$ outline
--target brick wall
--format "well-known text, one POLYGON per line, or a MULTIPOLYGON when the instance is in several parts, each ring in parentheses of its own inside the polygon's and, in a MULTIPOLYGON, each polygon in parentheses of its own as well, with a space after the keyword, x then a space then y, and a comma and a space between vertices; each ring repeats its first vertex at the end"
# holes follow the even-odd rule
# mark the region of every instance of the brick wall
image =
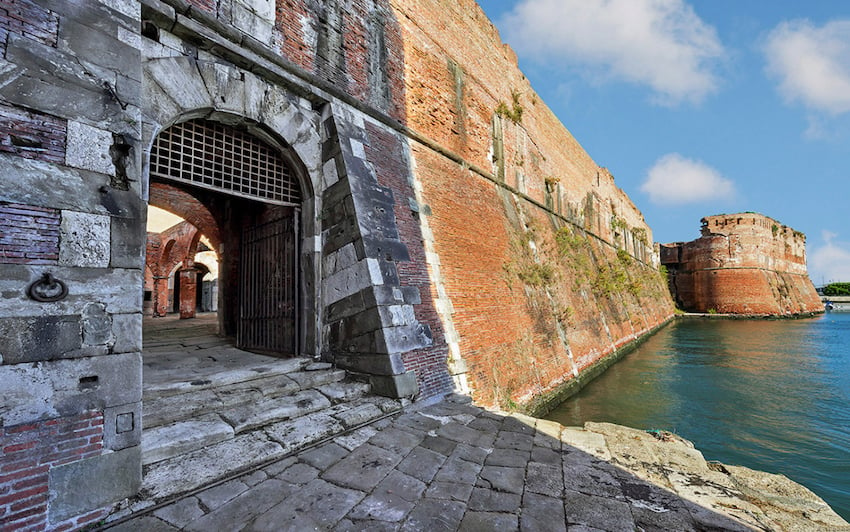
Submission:
POLYGON ((717 311, 721 313, 787 315, 822 311, 823 306, 806 271, 805 236, 771 218, 755 213, 710 216, 702 219, 701 237, 691 242, 666 245, 662 260, 671 271, 671 285, 678 303, 685 310, 697 312, 717 311))
POLYGON ((60 211, 56 209, 0 202, 0 263, 15 264, 56 264, 59 257, 59 240, 60 234, 59 227, 61 219, 60 211))
MULTIPOLYGON (((45 530, 47 526, 48 482, 49 472, 52 467, 100 455, 103 447, 103 412, 89 411, 75 416, 46 420, 0 428, 0 497, 0 531, 45 530)), ((104 516, 103 510, 80 516, 69 522, 51 525, 51 530, 68 530, 81 527, 104 516)))
POLYGON ((379 184, 391 188, 394 193, 394 211, 399 238, 408 248, 410 260, 396 264, 400 285, 416 287, 420 292, 421 303, 414 306, 416 319, 430 327, 433 337, 433 346, 414 350, 405 354, 403 359, 406 370, 416 371, 421 397, 428 397, 451 390, 452 384, 446 365, 448 351, 442 326, 434 304, 434 297, 423 246, 419 218, 420 214, 411 209, 411 200, 415 201, 415 193, 409 178, 409 168, 401 137, 367 123, 368 143, 366 147, 367 158, 374 166, 379 184))
MULTIPOLYGON (((634 278, 651 277, 642 262, 654 264, 651 230, 608 170, 596 164, 535 93, 517 66, 516 58, 474 0, 358 0, 315 3, 304 0, 277 1, 271 47, 292 63, 368 105, 400 120, 428 142, 410 141, 412 156, 409 166, 389 137, 403 138, 396 133, 383 135, 373 128, 366 134, 350 132, 366 148, 368 161, 379 182, 393 192, 393 220, 385 226, 397 231, 412 260, 385 266, 391 278, 396 272, 402 285, 418 286, 422 301, 415 306, 416 319, 429 326, 434 346, 404 354, 405 369, 415 369, 424 395, 446 390, 449 377, 444 368, 449 349, 459 345, 478 390, 486 390, 490 401, 499 394, 513 401, 528 398, 530 393, 556 389, 565 379, 673 314, 669 297, 659 293, 660 303, 611 302, 612 295, 588 295, 588 285, 559 296, 554 280, 548 287, 521 287, 511 269, 538 261, 538 268, 555 267, 557 279, 571 278, 571 266, 550 252, 543 258, 532 246, 553 248, 559 229, 573 226, 587 243, 586 262, 619 264, 618 248, 634 258, 629 270, 634 278), (493 360, 505 361, 517 376, 511 384, 494 384, 493 360), (588 323, 570 329, 557 317, 567 310, 588 323), (533 345, 538 368, 530 372, 521 352, 533 345), (430 277, 439 264, 427 260, 439 261, 446 294, 437 293, 438 280, 430 277), (420 216, 427 216, 434 230, 422 235, 420 216), (434 257, 426 259, 423 241, 433 241, 434 257), (442 323, 447 317, 460 325, 446 333, 442 323), (532 224, 538 232, 536 242, 524 237, 532 224), (411 200, 423 206, 419 214, 411 212, 411 200), (413 170, 414 185, 407 180, 413 170)), ((328 330, 331 350, 344 340, 341 325, 328 330)), ((357 214, 370 229, 377 215, 367 209, 357 214)), ((373 183, 351 183, 352 189, 372 189, 373 183)), ((364 322, 364 317, 347 317, 346 322, 364 322)), ((220 8, 218 15, 225 24, 227 15, 220 8)))
POLYGON ((151 308, 153 316, 164 316, 173 311, 173 289, 169 290, 169 277, 176 266, 182 264, 181 272, 187 267, 192 273, 186 272, 186 281, 181 280, 185 274, 177 273, 174 277, 174 283, 180 282, 180 301, 181 315, 185 315, 182 307, 186 306, 185 317, 194 317, 196 286, 189 282, 189 278, 197 274, 196 270, 192 269, 200 235, 198 229, 188 222, 184 221, 158 234, 148 232, 146 247, 146 269, 151 275, 146 274, 145 289, 151 291, 151 308))
POLYGON ((207 207, 190 194, 177 187, 155 182, 150 184, 149 204, 162 208, 181 217, 197 228, 202 234, 208 238, 214 249, 218 250, 221 244, 221 237, 217 222, 207 207))
POLYGON ((316 3, 303 0, 283 0, 276 3, 275 38, 281 55, 305 70, 329 81, 352 96, 375 107, 402 121, 405 117, 402 79, 403 75, 404 51, 400 27, 387 0, 351 0, 344 2, 337 0, 316 3))
POLYGON ((0 152, 7 152, 27 158, 62 164, 65 160, 65 149, 67 124, 66 120, 45 114, 0 104, 0 152))
POLYGON ((612 172, 596 164, 539 98, 517 66, 515 56, 474 1, 400 0, 391 3, 401 24, 405 50, 405 114, 407 126, 429 140, 427 145, 412 143, 413 166, 434 239, 435 250, 460 347, 475 399, 484 403, 533 408, 539 397, 556 392, 577 375, 668 319, 674 311, 664 280, 655 268, 651 231, 630 199, 616 186, 612 172))
POLYGON ((58 33, 59 19, 58 14, 45 8, 30 0, 5 0, 0 8, 0 48, 5 56, 7 38, 10 33, 22 36, 50 46, 56 46, 58 33))

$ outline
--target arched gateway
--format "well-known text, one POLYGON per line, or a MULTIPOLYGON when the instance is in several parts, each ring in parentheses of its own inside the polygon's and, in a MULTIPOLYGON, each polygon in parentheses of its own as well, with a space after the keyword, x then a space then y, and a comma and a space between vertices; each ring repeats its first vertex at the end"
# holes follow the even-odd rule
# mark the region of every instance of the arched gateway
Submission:
MULTIPOLYGON (((161 181, 179 186, 215 214, 218 220, 229 219, 229 223, 218 223, 216 229, 230 245, 222 262, 225 266, 220 306, 222 333, 235 333, 239 348, 279 355, 292 355, 298 353, 298 272, 299 216, 302 194, 295 172, 280 154, 283 147, 275 147, 244 129, 204 119, 193 119, 174 124, 161 132, 154 141, 150 157, 150 177, 152 182, 161 181), (235 205, 248 207, 235 213, 235 205)), ((171 210, 181 210, 177 205, 170 205, 171 210)))

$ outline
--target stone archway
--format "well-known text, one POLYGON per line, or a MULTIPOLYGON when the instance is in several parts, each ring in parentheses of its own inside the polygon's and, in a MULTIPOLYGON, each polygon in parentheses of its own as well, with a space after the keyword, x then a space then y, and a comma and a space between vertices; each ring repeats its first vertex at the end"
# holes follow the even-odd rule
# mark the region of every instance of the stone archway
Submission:
MULTIPOLYGON (((201 228, 208 226, 216 241, 221 273, 219 287, 219 333, 235 337, 237 347, 258 352, 290 356, 299 353, 297 327, 300 316, 298 301, 299 270, 297 256, 299 242, 297 217, 301 208, 302 190, 294 171, 280 154, 281 150, 241 127, 203 119, 190 119, 169 126, 158 135, 151 149, 149 172, 151 183, 151 203, 191 219, 201 228)), ((173 282, 174 306, 182 318, 194 317, 197 277, 194 265, 194 255, 200 233, 196 230, 192 243, 192 257, 186 256, 173 282)))
POLYGON ((200 118, 240 127, 281 148, 281 155, 292 165, 304 193, 299 217, 300 245, 300 345, 300 353, 319 356, 344 368, 368 375, 376 392, 396 397, 416 395, 419 381, 404 361, 407 355, 434 345, 429 325, 418 320, 412 307, 421 303, 419 288, 402 285, 396 264, 410 260, 409 250, 399 237, 393 190, 379 182, 367 148, 371 142, 395 138, 394 134, 351 105, 327 97, 306 81, 278 72, 263 71, 264 78, 234 65, 211 59, 181 56, 143 59, 142 151, 144 190, 149 178, 148 158, 153 141, 162 130, 178 122, 200 118))
MULTIPOLYGON (((322 222, 316 215, 321 209, 321 199, 314 191, 322 189, 322 140, 319 136, 321 117, 306 100, 290 94, 280 87, 232 66, 185 57, 152 58, 144 63, 143 147, 143 167, 151 205, 163 192, 162 184, 174 185, 151 177, 150 155, 156 138, 171 126, 199 119, 241 130, 273 147, 291 170, 302 195, 297 206, 297 226, 300 236, 298 244, 299 255, 294 258, 301 280, 297 293, 298 313, 302 318, 297 332, 299 353, 315 355, 323 351, 320 325, 321 277, 320 251, 315 243, 321 241, 322 222)), ((226 313, 220 321, 223 332, 234 333, 236 326, 234 320, 227 318, 226 313)), ((225 253, 237 243, 220 234, 225 253)), ((207 189, 198 194, 189 194, 206 203, 210 196, 207 189)), ((220 217, 228 208, 218 205, 220 217)), ((185 183, 178 188, 186 191, 185 183)), ((229 223, 239 223, 231 218, 229 223)))

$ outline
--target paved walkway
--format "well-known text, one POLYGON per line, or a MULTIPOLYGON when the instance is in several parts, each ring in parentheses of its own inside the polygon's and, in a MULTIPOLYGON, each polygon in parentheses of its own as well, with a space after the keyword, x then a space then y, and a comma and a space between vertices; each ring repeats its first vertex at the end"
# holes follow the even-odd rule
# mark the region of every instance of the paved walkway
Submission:
POLYGON ((553 422, 490 412, 470 404, 466 397, 454 396, 439 404, 412 410, 338 437, 263 468, 193 494, 113 527, 110 531, 237 530, 285 531, 290 530, 428 530, 628 531, 639 530, 850 530, 849 526, 811 492, 785 478, 733 467, 707 463, 691 444, 667 433, 653 434, 608 424, 589 424, 584 428, 565 428, 553 422))

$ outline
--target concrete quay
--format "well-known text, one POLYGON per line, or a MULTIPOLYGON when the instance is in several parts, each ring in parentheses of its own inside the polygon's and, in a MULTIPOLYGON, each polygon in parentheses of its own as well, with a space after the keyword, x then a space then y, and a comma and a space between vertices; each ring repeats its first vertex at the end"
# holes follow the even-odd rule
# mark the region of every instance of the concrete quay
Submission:
POLYGON ((606 423, 589 423, 583 428, 565 427, 550 421, 486 410, 472 404, 466 396, 451 396, 440 403, 427 406, 412 405, 403 412, 333 438, 237 477, 205 488, 126 520, 105 525, 112 532, 139 531, 143 532, 233 530, 277 531, 330 530, 411 531, 468 530, 579 531, 690 530, 817 530, 850 531, 850 526, 810 491, 784 477, 706 461, 691 443, 669 433, 650 433, 606 423))

